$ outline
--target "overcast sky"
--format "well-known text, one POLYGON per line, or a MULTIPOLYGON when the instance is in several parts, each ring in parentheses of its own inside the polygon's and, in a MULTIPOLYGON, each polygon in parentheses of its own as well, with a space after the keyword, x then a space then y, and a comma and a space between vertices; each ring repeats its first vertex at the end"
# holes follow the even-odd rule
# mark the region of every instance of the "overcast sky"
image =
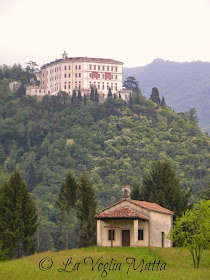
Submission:
POLYGON ((45 63, 60 58, 64 50, 71 56, 83 56, 115 59, 124 62, 124 67, 132 67, 146 65, 156 58, 161 58, 165 60, 181 61, 191 61, 195 60, 210 61, 210 0, 108 0, 104 1, 98 0, 0 0, 0 65, 4 64, 11 65, 15 63, 20 63, 25 66, 24 63, 30 60, 36 61, 40 66, 45 63))

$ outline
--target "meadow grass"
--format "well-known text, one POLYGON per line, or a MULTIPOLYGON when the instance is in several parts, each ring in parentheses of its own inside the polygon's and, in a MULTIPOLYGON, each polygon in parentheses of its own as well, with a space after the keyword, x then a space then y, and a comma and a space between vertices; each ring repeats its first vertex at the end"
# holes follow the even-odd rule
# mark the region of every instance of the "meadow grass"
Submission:
POLYGON ((92 247, 88 248, 74 249, 68 251, 52 252, 50 251, 14 260, 4 262, 0 262, 0 279, 3 280, 33 280, 76 279, 80 280, 85 279, 116 279, 114 280, 123 279, 172 279, 180 280, 184 279, 191 280, 205 280, 210 279, 210 256, 209 251, 204 251, 199 269, 194 269, 191 255, 187 250, 180 248, 156 248, 140 247, 136 248, 128 247, 119 247, 115 248, 103 247, 92 247), (153 265, 155 270, 152 271, 152 266, 149 267, 150 271, 146 270, 141 271, 141 268, 145 268, 145 263, 153 263, 156 259, 156 263, 160 260, 161 264, 166 263, 165 270, 163 265, 160 271, 160 264, 157 272, 157 265, 153 265), (53 265, 49 270, 40 270, 39 265, 43 259, 42 265, 43 269, 47 269, 51 264, 50 258, 53 260, 53 265), (66 261, 72 257, 72 263, 64 270, 66 261), (101 261, 104 265, 110 263, 113 258, 111 267, 104 270, 101 261), (92 259, 94 264, 98 263, 92 271, 92 259), (138 266, 144 259, 144 266, 138 266), (135 266, 130 262, 134 262, 135 258, 135 266), (85 258, 87 264, 83 263, 85 258), (75 265, 75 270, 72 270, 75 265), (76 263, 81 263, 76 265, 76 263))

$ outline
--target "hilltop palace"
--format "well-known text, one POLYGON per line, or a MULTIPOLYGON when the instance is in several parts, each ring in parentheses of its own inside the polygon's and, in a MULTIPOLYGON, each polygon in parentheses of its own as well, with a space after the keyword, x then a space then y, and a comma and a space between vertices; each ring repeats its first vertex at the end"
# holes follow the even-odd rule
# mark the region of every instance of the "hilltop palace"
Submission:
POLYGON ((122 79, 123 63, 121 62, 110 59, 82 57, 69 57, 65 51, 62 55, 62 59, 57 59, 54 61, 43 65, 40 72, 35 74, 40 82, 39 86, 36 84, 32 84, 26 87, 26 95, 32 95, 43 96, 47 94, 50 95, 56 95, 60 91, 64 91, 71 95, 73 90, 80 90, 82 95, 89 95, 91 86, 97 88, 100 98, 106 98, 108 93, 109 88, 111 88, 112 94, 116 94, 118 98, 120 93, 122 99, 127 101, 129 97, 130 91, 123 89, 122 84, 122 79))

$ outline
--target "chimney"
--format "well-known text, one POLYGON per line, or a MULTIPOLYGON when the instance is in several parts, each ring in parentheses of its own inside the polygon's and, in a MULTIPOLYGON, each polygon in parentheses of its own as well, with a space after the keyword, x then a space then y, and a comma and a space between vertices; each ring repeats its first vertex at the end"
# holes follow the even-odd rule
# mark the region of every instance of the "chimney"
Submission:
POLYGON ((67 59, 68 57, 68 55, 65 50, 64 53, 62 55, 62 59, 67 59))

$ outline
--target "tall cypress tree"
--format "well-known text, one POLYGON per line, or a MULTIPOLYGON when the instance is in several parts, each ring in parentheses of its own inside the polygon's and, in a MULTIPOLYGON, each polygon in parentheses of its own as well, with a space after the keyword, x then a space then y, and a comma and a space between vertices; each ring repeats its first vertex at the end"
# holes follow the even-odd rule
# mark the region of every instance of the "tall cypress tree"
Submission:
POLYGON ((94 87, 92 86, 91 86, 90 99, 92 101, 94 101, 95 97, 94 91, 94 87))
POLYGON ((36 170, 33 162, 30 162, 28 176, 27 175, 27 180, 29 192, 33 192, 31 191, 36 187, 37 183, 37 181, 36 170))
POLYGON ((161 104, 160 104, 163 108, 166 104, 165 101, 165 97, 163 95, 161 102, 161 104))
POLYGON ((60 190, 59 197, 58 195, 57 205, 60 211, 59 215, 58 224, 60 225, 64 225, 66 233, 65 244, 66 251, 69 247, 69 236, 70 216, 71 212, 75 209, 77 203, 78 191, 78 184, 76 179, 72 173, 73 172, 69 171, 66 177, 66 178, 65 182, 61 184, 60 190))
POLYGON ((131 108, 133 104, 133 101, 132 94, 130 92, 129 97, 128 103, 131 108))
POLYGON ((107 97, 109 98, 112 98, 112 92, 110 86, 109 89, 107 97))
POLYGON ((97 103, 99 103, 99 95, 96 87, 95 92, 95 96, 94 101, 97 103))
POLYGON ((136 101, 135 99, 136 104, 140 105, 141 101, 140 103, 140 93, 138 91, 136 94, 136 101))
POLYGON ((80 182, 79 195, 79 202, 78 207, 77 209, 80 228, 79 233, 79 246, 82 247, 93 245, 96 243, 96 222, 94 218, 96 211, 97 203, 94 189, 88 177, 84 174, 82 174, 80 182))
POLYGON ((33 240, 32 241, 32 236, 35 232, 37 228, 37 213, 36 209, 35 204, 31 198, 26 184, 18 170, 16 170, 11 176, 9 181, 6 181, 0 188, 0 238, 3 243, 3 249, 9 249, 9 258, 21 257, 22 253, 29 254, 35 252, 35 244, 33 240))
POLYGON ((76 92, 77 91, 73 90, 71 101, 72 105, 76 99, 76 92))
POLYGON ((87 103, 87 97, 85 93, 83 97, 84 105, 88 104, 87 103))
POLYGON ((151 100, 158 105, 159 105, 161 101, 160 102, 159 92, 157 88, 155 87, 153 88, 152 89, 152 93, 150 97, 151 100))
POLYGON ((82 97, 80 89, 78 91, 78 100, 81 101, 82 101, 82 97))

